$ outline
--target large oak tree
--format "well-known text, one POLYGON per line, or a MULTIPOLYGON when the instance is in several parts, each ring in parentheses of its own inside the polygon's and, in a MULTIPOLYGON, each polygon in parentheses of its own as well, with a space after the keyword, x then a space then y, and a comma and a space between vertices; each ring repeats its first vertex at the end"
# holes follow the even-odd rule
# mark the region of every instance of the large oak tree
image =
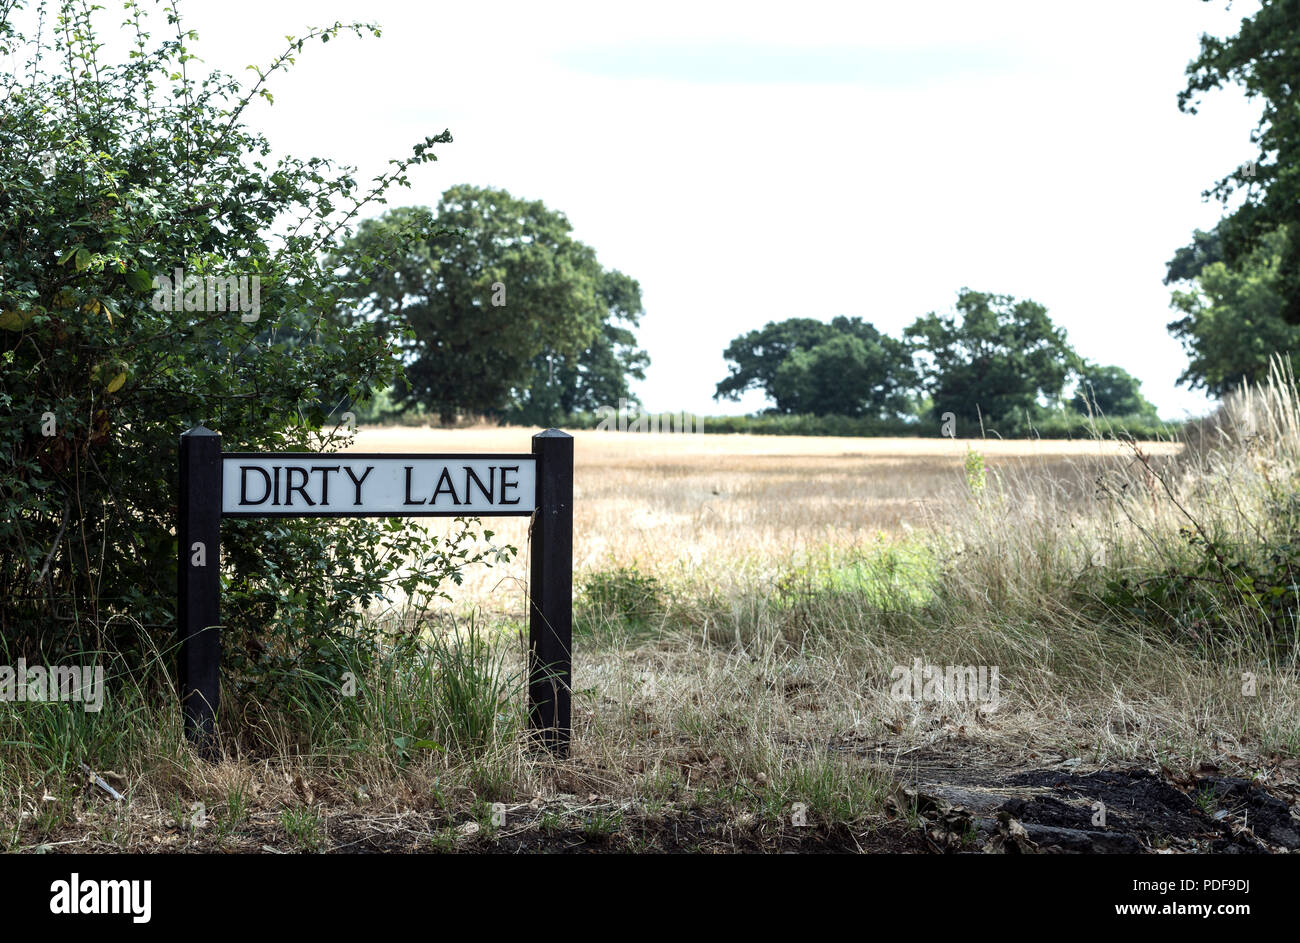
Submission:
POLYGON ((601 266, 592 248, 573 238, 568 218, 540 202, 520 199, 501 189, 459 185, 446 190, 434 211, 406 206, 364 222, 344 248, 355 259, 385 253, 392 259, 385 270, 368 279, 356 277, 346 297, 354 315, 371 321, 379 334, 397 330, 404 338, 406 364, 403 402, 439 413, 445 422, 462 413, 501 415, 513 410, 531 422, 550 423, 573 409, 591 409, 627 396, 627 376, 640 376, 647 359, 630 334, 642 314, 639 285, 632 278, 601 266))
POLYGON ((911 356, 906 345, 857 317, 837 317, 828 322, 807 318, 793 318, 769 324, 734 339, 723 353, 731 363, 730 375, 717 384, 715 398, 737 399, 748 389, 762 390, 775 403, 774 412, 789 414, 837 415, 895 418, 909 409, 908 392, 916 385, 911 356))
POLYGON ((1081 363, 1067 341, 1065 331, 1053 324, 1044 306, 1031 300, 962 289, 957 300, 955 317, 931 313, 911 324, 904 334, 916 344, 924 389, 931 395, 935 417, 951 412, 956 418, 987 423, 1020 422, 1059 398, 1070 375, 1077 373, 1081 363))

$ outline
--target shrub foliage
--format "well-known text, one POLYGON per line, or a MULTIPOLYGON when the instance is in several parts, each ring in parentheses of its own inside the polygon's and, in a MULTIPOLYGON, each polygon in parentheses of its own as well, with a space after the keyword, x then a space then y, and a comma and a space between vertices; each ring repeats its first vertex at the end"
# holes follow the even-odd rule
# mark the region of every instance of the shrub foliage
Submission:
MULTIPOLYGON (((222 433, 226 450, 329 450, 341 442, 340 416, 348 406, 390 386, 401 372, 393 337, 330 315, 347 286, 331 265, 353 219, 395 186, 407 186, 409 169, 434 159, 433 145, 451 141, 447 132, 426 138, 369 183, 323 158, 272 157, 269 141, 245 122, 250 109, 273 100, 267 83, 310 43, 378 32, 377 27, 337 23, 289 38, 284 53, 247 84, 200 68, 177 8, 165 4, 162 20, 131 0, 123 13, 132 48, 125 62, 107 61, 98 35, 108 11, 67 2, 30 9, 0 2, 0 60, 15 64, 0 80, 0 406, 7 418, 0 426, 0 630, 11 655, 170 645, 174 617, 178 435, 198 423, 222 433), (257 278, 257 309, 223 310, 210 294, 187 292, 168 303, 161 279, 175 280, 178 271, 200 279, 257 278)), ((329 670, 366 606, 396 591, 423 598, 484 553, 469 522, 448 545, 431 547, 423 531, 407 521, 229 521, 223 539, 223 614, 235 663, 262 673, 329 670)), ((353 262, 358 277, 386 263, 379 252, 353 262)))

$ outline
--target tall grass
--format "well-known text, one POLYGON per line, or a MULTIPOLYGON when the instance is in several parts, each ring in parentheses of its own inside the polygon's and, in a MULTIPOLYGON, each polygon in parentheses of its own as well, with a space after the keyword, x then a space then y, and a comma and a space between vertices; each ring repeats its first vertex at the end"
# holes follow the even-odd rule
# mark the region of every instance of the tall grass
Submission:
MULTIPOLYGON (((71 703, 9 703, 0 705, 0 839, 11 846, 40 841, 72 822, 90 801, 105 799, 106 793, 90 783, 90 773, 104 773, 118 783, 130 806, 185 810, 194 798, 225 808, 244 805, 256 768, 283 770, 286 782, 276 782, 285 802, 302 801, 283 787, 295 778, 346 784, 431 781, 450 772, 451 780, 499 789, 520 754, 516 736, 524 720, 522 675, 511 664, 517 631, 508 626, 490 631, 477 622, 449 622, 425 627, 417 638, 393 636, 378 625, 373 628, 387 639, 377 660, 352 664, 341 686, 299 671, 286 680, 285 709, 269 709, 253 701, 223 700, 219 729, 225 761, 214 766, 198 760, 183 740, 174 689, 162 653, 141 667, 106 653, 87 653, 83 658, 107 663, 105 705, 96 713, 71 703)), ((300 825, 305 819, 296 812, 286 820, 300 825)))
POLYGON ((1300 478, 1300 403, 1291 377, 1278 369, 1267 384, 1232 395, 1183 453, 1154 457, 1132 442, 1125 462, 1083 455, 1047 469, 999 462, 954 470, 947 493, 912 534, 790 557, 774 576, 736 579, 724 568, 698 567, 693 581, 675 587, 656 643, 628 639, 579 666, 579 686, 596 678, 617 710, 596 718, 591 739, 605 759, 632 758, 645 791, 662 790, 684 754, 720 758, 721 772, 695 762, 696 774, 786 782, 840 744, 867 761, 906 763, 927 751, 958 750, 964 761, 994 766, 1072 756, 1089 763, 1192 763, 1209 760, 1247 772, 1273 754, 1294 756, 1300 747, 1300 651, 1295 626, 1300 603, 1300 514, 1295 496, 1300 478), (1002 690, 996 709, 947 696, 930 703, 891 697, 891 673, 918 660, 934 665, 997 666, 1002 690))

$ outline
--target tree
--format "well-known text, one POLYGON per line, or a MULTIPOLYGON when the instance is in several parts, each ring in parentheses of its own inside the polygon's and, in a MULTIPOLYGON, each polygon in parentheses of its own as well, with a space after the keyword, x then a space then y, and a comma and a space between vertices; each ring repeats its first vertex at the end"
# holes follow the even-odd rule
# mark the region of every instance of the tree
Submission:
POLYGON ((1157 419, 1156 407, 1141 394, 1141 382, 1118 366, 1103 366, 1087 363, 1082 365, 1075 392, 1070 402, 1071 408, 1081 414, 1099 413, 1112 417, 1127 416, 1157 419))
MULTIPOLYGON (((796 349, 810 349, 833 335, 829 323, 810 318, 791 318, 780 322, 769 322, 762 328, 733 339, 724 351, 724 357, 732 362, 728 376, 716 385, 715 399, 739 400, 743 393, 752 389, 761 390, 774 400, 773 386, 777 371, 787 356, 796 349)), ((778 402, 777 411, 787 412, 781 408, 778 402)))
POLYGON ((524 201, 503 190, 460 185, 445 191, 434 212, 408 206, 364 222, 343 249, 361 259, 391 246, 399 255, 391 270, 365 282, 348 269, 355 286, 346 296, 358 317, 371 321, 379 332, 394 328, 405 331, 406 383, 402 401, 436 411, 448 422, 460 411, 499 415, 514 406, 550 418, 566 399, 580 402, 611 389, 627 389, 609 376, 611 370, 643 367, 646 356, 633 348, 630 332, 642 313, 637 282, 600 266, 593 249, 572 238, 568 218, 538 201, 524 201), (416 238, 394 239, 400 232, 419 232, 416 238), (567 395, 554 384, 572 383, 567 395))
POLYGON ((860 318, 838 317, 828 323, 805 317, 770 323, 733 340, 723 353, 732 363, 729 376, 717 384, 715 398, 737 399, 748 389, 762 389, 775 404, 775 412, 789 414, 837 415, 894 418, 908 409, 907 394, 915 382, 910 353, 905 343, 884 334, 860 318))
POLYGON ((639 402, 630 389, 629 379, 644 379, 650 356, 639 348, 632 328, 636 327, 643 312, 639 283, 618 271, 602 273, 599 294, 608 311, 608 316, 590 345, 575 357, 544 353, 535 358, 532 368, 533 382, 528 388, 514 391, 511 405, 504 415, 508 421, 531 425, 552 426, 577 412, 594 412, 606 404, 617 408, 620 401, 634 403, 639 402))
POLYGON ((1059 398, 1068 377, 1079 368, 1079 360, 1068 343, 1064 331, 1052 324, 1045 307, 1035 301, 961 289, 956 305, 957 318, 930 313, 907 328, 904 335, 916 345, 923 386, 932 398, 934 417, 950 412, 960 419, 990 423, 1020 423, 1024 417, 1038 414, 1048 401, 1059 398))
POLYGON ((1190 244, 1175 251, 1175 255, 1167 264, 1167 272, 1163 282, 1166 285, 1192 280, 1198 276, 1205 267, 1211 263, 1223 260, 1223 248, 1220 227, 1216 226, 1214 230, 1207 232, 1197 229, 1190 244))
POLYGON ((1287 241, 1283 230, 1267 235, 1258 248, 1232 266, 1208 252, 1198 265, 1187 265, 1177 271, 1188 287, 1173 292, 1171 306, 1183 316, 1167 325, 1171 333, 1182 342, 1190 361, 1179 382, 1220 397, 1245 381, 1258 382, 1267 377, 1271 357, 1277 353, 1300 355, 1300 326, 1288 323, 1283 316, 1285 305, 1277 276, 1287 241))
POLYGON ((1286 231, 1278 246, 1277 289, 1282 302, 1281 317, 1291 324, 1300 323, 1300 173, 1300 100, 1300 0, 1264 0, 1255 15, 1242 19, 1239 34, 1225 38, 1202 36, 1199 55, 1187 67, 1188 82, 1178 99, 1180 110, 1195 115, 1204 92, 1236 83, 1243 87, 1248 98, 1261 100, 1263 106, 1260 120, 1250 139, 1258 149, 1257 156, 1231 171, 1203 195, 1226 203, 1237 193, 1245 200, 1219 227, 1224 260, 1229 268, 1239 268, 1277 232, 1286 231))

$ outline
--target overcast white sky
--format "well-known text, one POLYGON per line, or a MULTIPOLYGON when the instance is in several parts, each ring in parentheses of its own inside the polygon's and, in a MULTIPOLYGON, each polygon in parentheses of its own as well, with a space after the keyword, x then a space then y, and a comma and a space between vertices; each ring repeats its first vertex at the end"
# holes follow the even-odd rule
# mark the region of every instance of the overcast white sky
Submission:
POLYGON ((1174 385, 1186 358, 1165 329, 1170 317, 1163 265, 1196 227, 1209 228, 1222 211, 1199 194, 1253 153, 1247 136, 1259 113, 1237 90, 1213 95, 1197 117, 1180 114, 1175 100, 1201 32, 1228 34, 1257 4, 1171 0, 1064 2, 763 3, 525 4, 317 0, 193 0, 182 7, 206 64, 245 76, 244 65, 270 62, 289 34, 337 19, 377 21, 385 36, 311 46, 250 117, 283 152, 336 158, 372 175, 422 137, 449 128, 455 137, 392 203, 433 205, 444 188, 462 182, 501 187, 563 211, 603 261, 641 281, 646 312, 640 336, 653 361, 639 393, 651 408, 736 413, 765 405, 760 395, 736 405, 712 401, 713 386, 727 373, 721 351, 734 336, 776 318, 858 315, 895 335, 920 314, 949 308, 961 286, 1034 298, 1046 305, 1083 356, 1129 369, 1168 418, 1205 411, 1205 398, 1174 385))

